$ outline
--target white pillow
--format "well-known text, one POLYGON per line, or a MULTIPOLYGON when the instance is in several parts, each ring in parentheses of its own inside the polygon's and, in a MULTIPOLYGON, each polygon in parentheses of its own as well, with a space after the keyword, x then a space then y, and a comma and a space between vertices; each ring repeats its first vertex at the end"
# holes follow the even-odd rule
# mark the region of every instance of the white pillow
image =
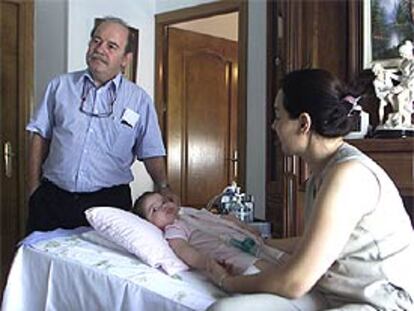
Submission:
POLYGON ((172 275, 188 269, 188 266, 176 256, 164 238, 161 230, 149 222, 130 212, 125 211, 118 208, 108 207, 92 207, 85 211, 86 217, 88 221, 95 230, 104 237, 118 245, 123 247, 130 252, 152 267, 161 267, 167 274, 172 275))

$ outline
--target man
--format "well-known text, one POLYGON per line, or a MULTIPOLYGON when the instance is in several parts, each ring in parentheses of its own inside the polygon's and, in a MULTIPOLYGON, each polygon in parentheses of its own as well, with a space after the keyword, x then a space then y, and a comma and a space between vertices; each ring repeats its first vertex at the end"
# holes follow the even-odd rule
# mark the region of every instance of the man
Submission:
POLYGON ((45 231, 57 228, 73 228, 87 224, 83 211, 92 206, 112 206, 130 210, 132 205, 129 184, 133 179, 131 166, 136 158, 143 161, 148 172, 155 184, 156 189, 171 200, 178 201, 178 197, 168 189, 164 159, 165 151, 153 103, 147 94, 139 87, 122 76, 122 72, 132 57, 133 38, 130 34, 126 23, 119 18, 107 17, 91 31, 91 37, 86 55, 87 70, 69 73, 53 79, 48 85, 44 96, 26 129, 31 133, 28 185, 30 194, 27 233, 37 230, 45 231))

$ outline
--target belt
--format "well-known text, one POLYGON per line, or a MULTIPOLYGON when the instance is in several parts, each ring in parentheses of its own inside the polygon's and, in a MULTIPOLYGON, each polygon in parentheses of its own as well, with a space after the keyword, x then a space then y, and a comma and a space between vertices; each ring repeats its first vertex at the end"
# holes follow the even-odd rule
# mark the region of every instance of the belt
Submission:
POLYGON ((58 186, 47 178, 42 178, 41 180, 42 184, 44 184, 50 186, 68 194, 76 196, 91 195, 93 195, 108 191, 110 191, 118 189, 125 187, 129 187, 129 185, 127 184, 116 185, 111 187, 103 188, 100 189, 95 191, 89 192, 74 192, 68 191, 58 186))

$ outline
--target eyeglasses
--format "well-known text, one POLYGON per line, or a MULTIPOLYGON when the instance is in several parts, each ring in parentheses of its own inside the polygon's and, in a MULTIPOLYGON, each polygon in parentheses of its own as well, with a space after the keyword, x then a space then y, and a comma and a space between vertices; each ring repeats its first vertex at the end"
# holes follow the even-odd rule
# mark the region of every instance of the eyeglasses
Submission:
POLYGON ((93 107, 95 107, 95 101, 94 99, 93 104, 91 110, 87 110, 85 103, 88 96, 90 92, 93 87, 91 85, 86 91, 86 81, 84 81, 81 98, 81 101, 79 110, 86 115, 92 117, 102 118, 106 118, 112 115, 113 111, 113 106, 117 98, 116 97, 115 91, 112 91, 111 94, 112 99, 109 105, 109 109, 108 111, 100 112, 95 112, 93 111, 93 107))

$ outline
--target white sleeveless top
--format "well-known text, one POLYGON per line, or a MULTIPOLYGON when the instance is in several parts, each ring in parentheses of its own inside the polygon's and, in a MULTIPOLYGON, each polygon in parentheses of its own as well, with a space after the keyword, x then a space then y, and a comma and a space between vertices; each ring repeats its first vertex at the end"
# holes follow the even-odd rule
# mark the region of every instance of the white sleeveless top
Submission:
MULTIPOLYGON (((321 279, 317 282, 317 287, 329 298, 340 303, 365 303, 381 310, 414 310, 414 232, 409 218, 404 208, 401 198, 395 185, 383 169, 367 156, 351 145, 344 143, 322 171, 320 177, 323 184, 323 179, 334 165, 348 160, 358 160, 374 174, 379 182, 380 190, 377 204, 373 210, 362 216, 338 258, 321 279)), ((313 175, 307 184, 306 199, 306 214, 311 213, 316 194, 315 181, 313 175)))

